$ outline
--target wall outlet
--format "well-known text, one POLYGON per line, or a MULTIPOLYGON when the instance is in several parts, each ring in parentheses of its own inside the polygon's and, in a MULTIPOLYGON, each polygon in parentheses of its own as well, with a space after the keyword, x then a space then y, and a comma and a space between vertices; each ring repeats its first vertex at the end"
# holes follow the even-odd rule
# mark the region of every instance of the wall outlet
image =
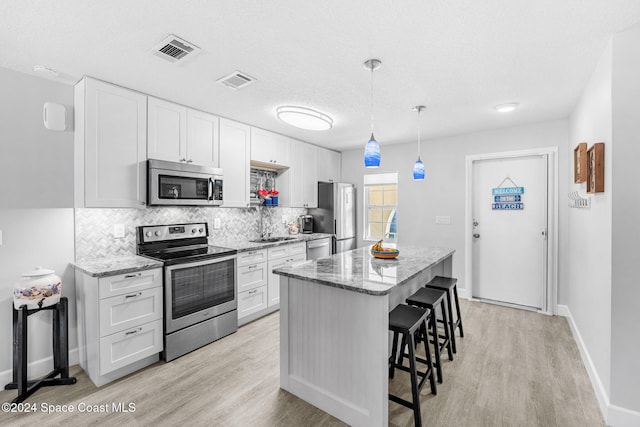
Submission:
POLYGON ((113 229, 113 234, 114 238, 124 238, 125 236, 125 228, 124 224, 114 224, 113 229))
POLYGON ((435 223, 438 224, 443 224, 447 225, 451 224, 451 217, 449 216, 436 216, 435 219, 435 223))
POLYGON ((213 224, 213 228, 217 230, 221 228, 221 223, 220 218, 214 218, 213 224))

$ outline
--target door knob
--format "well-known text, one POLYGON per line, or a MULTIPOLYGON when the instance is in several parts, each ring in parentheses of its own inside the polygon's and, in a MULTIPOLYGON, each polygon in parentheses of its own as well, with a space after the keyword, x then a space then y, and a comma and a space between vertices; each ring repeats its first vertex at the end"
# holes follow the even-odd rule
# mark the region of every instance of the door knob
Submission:
POLYGON ((480 236, 480 234, 476 233, 474 234, 473 235, 474 238, 479 238, 480 236))

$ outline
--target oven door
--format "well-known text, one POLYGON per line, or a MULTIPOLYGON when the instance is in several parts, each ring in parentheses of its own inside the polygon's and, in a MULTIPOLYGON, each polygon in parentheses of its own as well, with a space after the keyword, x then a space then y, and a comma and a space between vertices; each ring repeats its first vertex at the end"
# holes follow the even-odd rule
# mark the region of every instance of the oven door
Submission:
POLYGON ((165 266, 165 332, 170 333, 230 311, 237 309, 236 255, 203 261, 165 266))

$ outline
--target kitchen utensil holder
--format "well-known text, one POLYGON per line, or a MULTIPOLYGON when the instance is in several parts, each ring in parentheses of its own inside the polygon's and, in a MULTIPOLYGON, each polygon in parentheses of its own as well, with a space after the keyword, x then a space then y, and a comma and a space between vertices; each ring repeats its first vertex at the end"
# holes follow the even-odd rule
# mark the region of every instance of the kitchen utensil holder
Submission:
POLYGON ((23 305, 18 309, 14 309, 12 300, 13 316, 13 381, 5 386, 5 390, 18 389, 18 395, 11 403, 21 403, 43 386, 67 385, 76 383, 76 377, 69 377, 68 340, 68 302, 66 297, 61 297, 58 303, 50 306, 38 309, 27 309, 27 305, 23 305), (44 310, 53 310, 53 357, 54 369, 48 374, 39 380, 27 381, 27 345, 28 341, 27 330, 27 320, 29 316, 44 310))

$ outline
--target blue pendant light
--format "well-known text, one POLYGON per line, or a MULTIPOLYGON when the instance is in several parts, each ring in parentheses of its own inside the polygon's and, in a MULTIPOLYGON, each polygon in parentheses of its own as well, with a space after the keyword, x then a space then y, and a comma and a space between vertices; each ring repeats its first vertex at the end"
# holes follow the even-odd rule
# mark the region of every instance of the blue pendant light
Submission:
POLYGON ((373 115, 373 71, 381 67, 381 61, 377 59, 370 59, 364 62, 364 67, 371 70, 371 92, 370 96, 371 104, 371 135, 370 139, 366 145, 364 153, 364 163, 366 168, 376 168, 380 167, 381 159, 380 147, 378 142, 375 139, 373 131, 373 122, 374 124, 373 115))
POLYGON ((420 122, 419 118, 421 111, 427 107, 421 105, 422 106, 413 107, 413 111, 417 111, 418 115, 418 158, 414 165, 413 172, 413 179, 416 181, 424 180, 425 176, 425 168, 423 163, 420 158, 420 145, 421 135, 420 122))

